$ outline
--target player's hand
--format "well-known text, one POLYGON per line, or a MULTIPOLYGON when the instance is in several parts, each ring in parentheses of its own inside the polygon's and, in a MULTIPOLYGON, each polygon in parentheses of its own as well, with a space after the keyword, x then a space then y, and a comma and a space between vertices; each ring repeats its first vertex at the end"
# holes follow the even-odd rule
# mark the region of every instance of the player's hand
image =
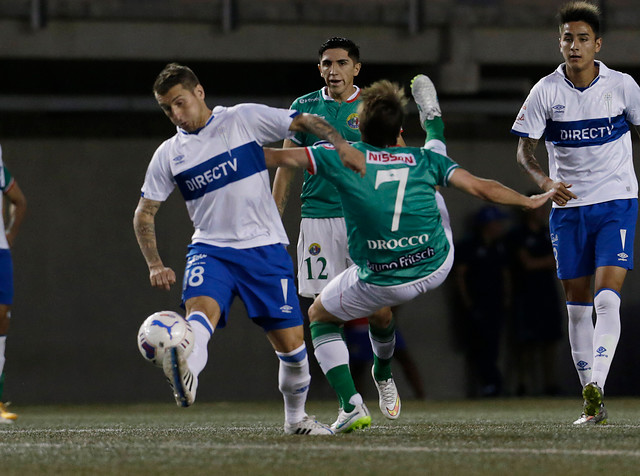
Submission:
POLYGON ((150 282, 152 286, 163 289, 169 291, 171 285, 175 284, 176 280, 176 276, 174 272, 171 268, 160 265, 150 267, 150 282))
POLYGON ((553 189, 541 194, 533 195, 529 197, 529 204, 524 208, 529 209, 534 209, 538 208, 543 205, 553 196, 554 191, 553 189))
POLYGON ((345 142, 346 143, 337 149, 344 166, 352 170, 357 173, 362 177, 366 174, 366 163, 364 154, 345 142))
POLYGON ((555 203, 560 206, 565 206, 569 200, 579 198, 568 189, 572 187, 572 185, 564 182, 554 182, 550 181, 547 186, 544 187, 544 190, 553 192, 551 196, 551 200, 555 203))

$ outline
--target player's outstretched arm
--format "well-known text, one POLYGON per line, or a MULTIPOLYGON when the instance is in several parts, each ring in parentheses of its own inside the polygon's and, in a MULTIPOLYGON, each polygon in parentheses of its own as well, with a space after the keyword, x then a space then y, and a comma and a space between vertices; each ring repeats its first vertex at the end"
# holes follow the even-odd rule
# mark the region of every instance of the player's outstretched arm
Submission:
POLYGON ((290 130, 310 133, 321 139, 332 143, 339 155, 344 165, 364 177, 366 170, 366 166, 364 154, 356 149, 350 146, 337 130, 330 125, 325 119, 307 113, 303 113, 296 116, 293 120, 290 126, 290 130))
MULTIPOLYGON (((296 173, 295 169, 289 168, 279 167, 276 172, 272 189, 272 194, 281 217, 282 216, 286 207, 290 193, 291 184, 296 173)), ((290 140, 285 138, 283 148, 292 148, 297 146, 290 140)))
POLYGON ((26 198, 18 184, 14 178, 14 184, 4 193, 10 203, 9 207, 8 222, 6 228, 6 237, 10 248, 14 244, 21 225, 26 214, 27 206, 27 202, 26 198))
POLYGON ((579 198, 568 189, 573 185, 562 182, 555 182, 545 174, 534 155, 538 140, 529 138, 519 138, 517 153, 517 160, 519 165, 542 190, 547 191, 553 190, 554 192, 551 197, 552 201, 563 207, 569 200, 579 198))
POLYGON ((136 237, 141 250, 149 269, 150 282, 152 286, 161 288, 166 290, 170 290, 170 286, 176 282, 176 277, 174 271, 170 268, 164 266, 158 252, 155 229, 155 216, 160 206, 161 202, 148 199, 141 197, 134 214, 133 224, 136 237))
POLYGON ((533 209, 542 206, 554 193, 553 189, 545 193, 528 197, 508 187, 497 181, 474 176, 465 169, 457 168, 452 173, 449 179, 449 183, 455 187, 467 193, 487 201, 499 204, 519 206, 528 209, 533 209))

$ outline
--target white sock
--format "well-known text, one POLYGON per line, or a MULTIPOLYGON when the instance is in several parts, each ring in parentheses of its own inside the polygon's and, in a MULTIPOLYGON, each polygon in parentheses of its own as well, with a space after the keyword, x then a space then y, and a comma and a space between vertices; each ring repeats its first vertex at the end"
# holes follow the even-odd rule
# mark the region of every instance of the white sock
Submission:
POLYGON ((390 359, 393 357, 396 341, 396 337, 394 332, 391 341, 384 342, 377 340, 372 335, 370 330, 369 332, 369 337, 373 352, 379 359, 390 359))
POLYGON ((580 304, 572 303, 567 303, 568 319, 568 332, 573 361, 579 376, 580 382, 583 387, 588 383, 592 381, 593 351, 594 328, 592 319, 593 307, 591 303, 580 304))
POLYGON ((204 368, 208 359, 208 350, 207 346, 210 339, 215 331, 206 315, 202 312, 197 311, 187 315, 187 320, 191 325, 195 338, 194 346, 192 352, 187 358, 187 365, 196 378, 204 368))
POLYGON ((7 337, 5 334, 4 336, 0 336, 0 375, 2 375, 5 362, 6 361, 5 357, 5 353, 6 341, 7 337))
POLYGON ((327 334, 323 335, 321 340, 319 339, 314 340, 314 353, 317 361, 325 375, 332 369, 338 366, 349 364, 349 354, 347 346, 340 333, 336 332, 335 334, 327 334))
POLYGON ((293 351, 286 353, 276 352, 280 362, 278 375, 279 389, 283 395, 284 401, 285 417, 285 421, 291 424, 299 422, 306 416, 305 405, 311 379, 309 369, 308 356, 304 342, 302 345, 293 351))
POLYGON ((595 297, 594 302, 596 313, 596 321, 593 339, 594 362, 593 367, 591 381, 597 383, 599 387, 603 390, 621 333, 620 314, 619 312, 621 300, 619 294, 610 289, 601 289, 595 297))

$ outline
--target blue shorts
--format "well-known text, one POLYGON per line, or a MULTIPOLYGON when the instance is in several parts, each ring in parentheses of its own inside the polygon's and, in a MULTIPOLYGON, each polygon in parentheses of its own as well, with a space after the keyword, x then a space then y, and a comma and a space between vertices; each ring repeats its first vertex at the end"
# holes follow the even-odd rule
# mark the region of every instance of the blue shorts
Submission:
POLYGON ((585 206, 565 208, 553 208, 550 215, 550 234, 557 265, 557 274, 560 280, 593 275, 596 268, 604 266, 618 266, 629 270, 633 268, 633 254, 635 230, 638 210, 638 199, 622 199, 585 206))
POLYGON ((182 305, 191 297, 206 296, 213 298, 220 305, 221 315, 217 328, 225 327, 229 310, 235 297, 240 297, 246 307, 249 318, 259 325, 266 331, 295 327, 303 324, 303 319, 299 304, 293 273, 293 263, 285 247, 279 244, 246 249, 237 249, 226 247, 218 247, 199 243, 190 245, 183 282, 182 305))
POLYGON ((0 304, 11 306, 13 301, 14 288, 13 277, 13 270, 11 254, 9 249, 0 249, 0 304))

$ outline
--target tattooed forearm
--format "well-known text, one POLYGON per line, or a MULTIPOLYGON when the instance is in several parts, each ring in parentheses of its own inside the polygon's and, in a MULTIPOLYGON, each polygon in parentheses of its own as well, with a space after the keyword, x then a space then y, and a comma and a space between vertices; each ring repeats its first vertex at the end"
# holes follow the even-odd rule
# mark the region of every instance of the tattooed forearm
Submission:
POLYGON ((135 211, 133 220, 134 230, 137 240, 143 255, 149 267, 162 263, 157 247, 155 228, 155 216, 160 206, 160 202, 150 200, 141 198, 139 203, 135 211))
POLYGON ((538 141, 537 139, 525 138, 520 138, 518 145, 517 157, 518 163, 520 166, 540 188, 544 189, 544 185, 551 180, 542 169, 534 154, 538 141))
POLYGON ((326 140, 336 145, 345 141, 338 131, 334 128, 323 118, 309 114, 304 114, 304 113, 295 117, 291 126, 291 130, 299 131, 313 134, 321 139, 326 140))

